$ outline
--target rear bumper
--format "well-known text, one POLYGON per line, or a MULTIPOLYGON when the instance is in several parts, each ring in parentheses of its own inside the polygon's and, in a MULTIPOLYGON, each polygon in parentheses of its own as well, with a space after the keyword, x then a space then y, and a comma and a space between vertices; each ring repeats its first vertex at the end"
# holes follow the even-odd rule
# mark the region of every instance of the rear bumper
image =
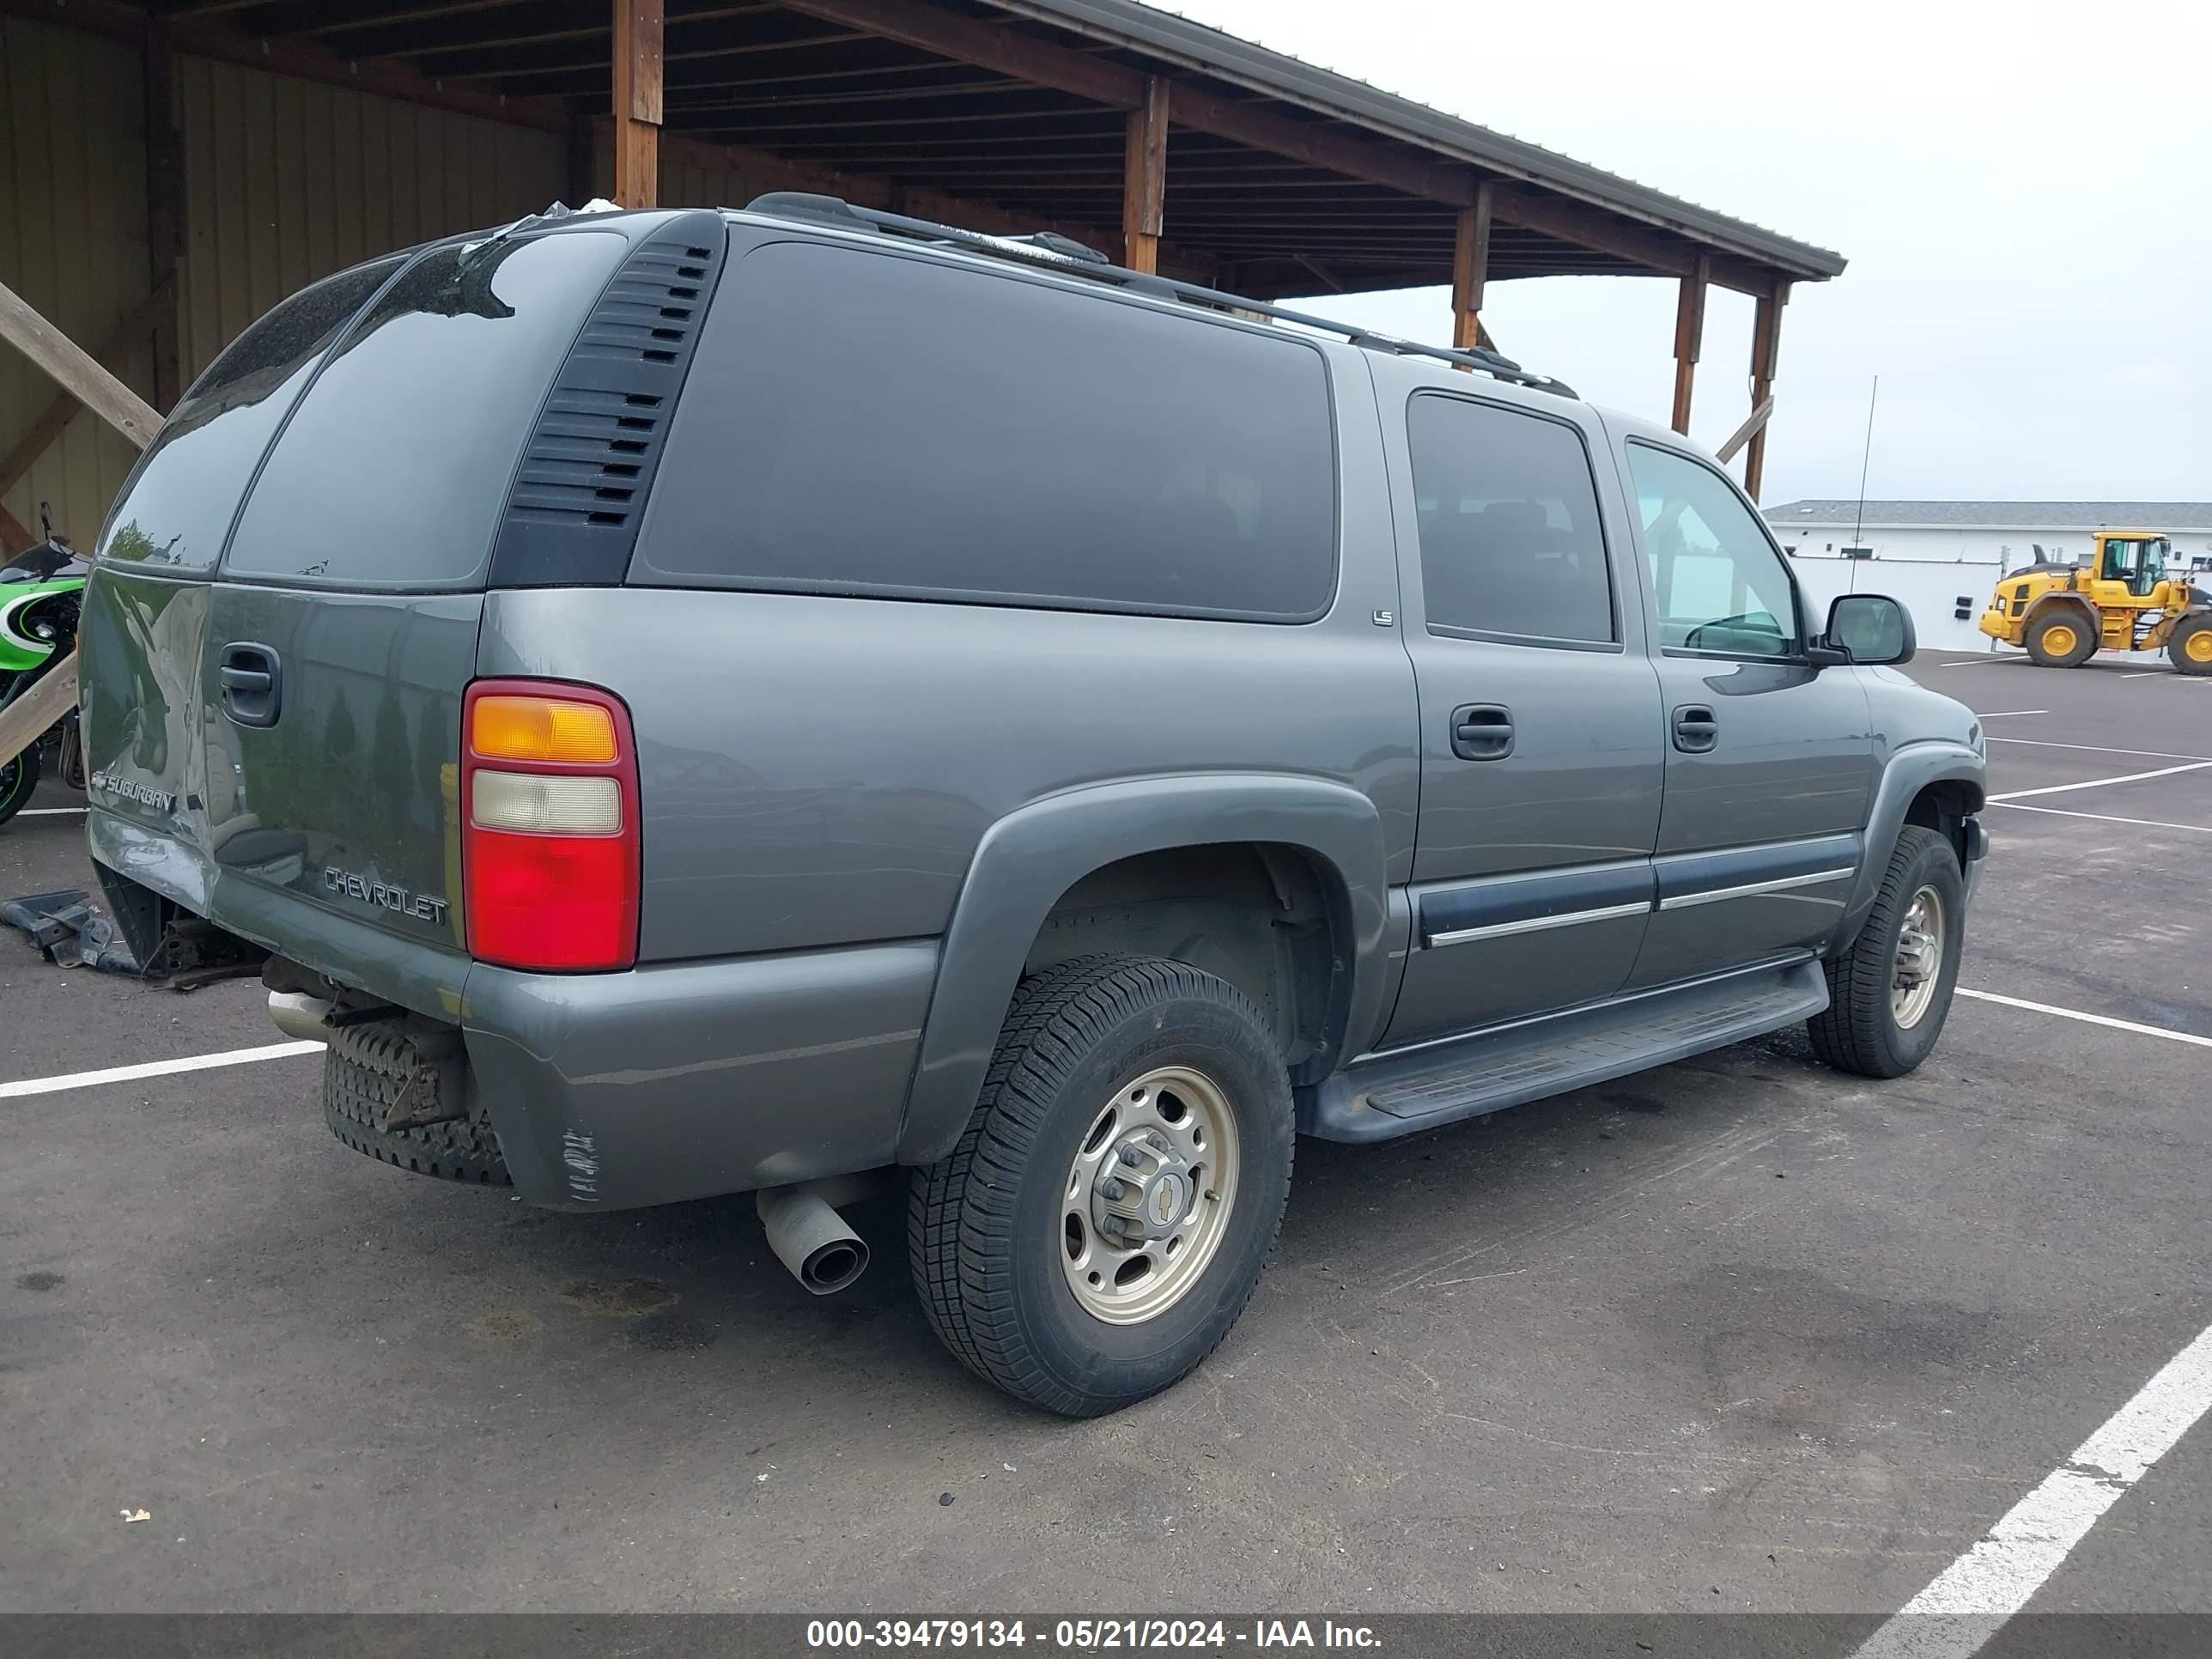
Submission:
POLYGON ((403 937, 222 872, 179 838, 154 834, 97 806, 88 815, 89 850, 100 862, 256 945, 347 985, 463 1030, 476 1098, 488 1112, 519 1194, 536 1204, 573 1209, 639 1207, 854 1172, 891 1164, 939 957, 935 939, 651 965, 617 974, 534 975, 473 962, 453 949, 403 937))
POLYGON ((477 1097, 485 1104, 519 1194, 535 1204, 571 1209, 633 1207, 765 1188, 893 1164, 897 1134, 939 957, 933 940, 739 959, 667 964, 611 975, 534 975, 477 963, 468 973, 462 1023, 477 1097))

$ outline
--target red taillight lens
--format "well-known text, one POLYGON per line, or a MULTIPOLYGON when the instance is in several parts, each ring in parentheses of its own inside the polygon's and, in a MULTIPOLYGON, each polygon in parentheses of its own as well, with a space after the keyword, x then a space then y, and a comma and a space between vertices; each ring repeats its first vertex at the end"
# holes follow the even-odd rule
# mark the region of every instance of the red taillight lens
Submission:
POLYGON ((622 969, 635 963, 641 876, 638 793, 634 740, 627 708, 599 689, 548 681, 478 681, 468 689, 464 710, 461 807, 467 938, 473 957, 520 969, 575 971, 622 969))

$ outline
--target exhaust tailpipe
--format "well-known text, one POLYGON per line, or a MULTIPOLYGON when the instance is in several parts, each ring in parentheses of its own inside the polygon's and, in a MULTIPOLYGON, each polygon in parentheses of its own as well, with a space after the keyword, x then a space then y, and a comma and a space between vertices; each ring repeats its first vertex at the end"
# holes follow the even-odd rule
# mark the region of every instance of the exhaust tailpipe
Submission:
POLYGON ((268 995, 268 1012, 274 1024, 287 1035, 296 1039, 327 1042, 331 1034, 325 1021, 334 1006, 329 1000, 295 992, 274 991, 268 995))
POLYGON ((847 1287, 860 1276, 868 1263, 868 1246, 846 1223, 813 1184, 763 1189, 757 1194, 757 1208, 770 1246, 781 1261, 808 1291, 818 1296, 830 1295, 847 1287))

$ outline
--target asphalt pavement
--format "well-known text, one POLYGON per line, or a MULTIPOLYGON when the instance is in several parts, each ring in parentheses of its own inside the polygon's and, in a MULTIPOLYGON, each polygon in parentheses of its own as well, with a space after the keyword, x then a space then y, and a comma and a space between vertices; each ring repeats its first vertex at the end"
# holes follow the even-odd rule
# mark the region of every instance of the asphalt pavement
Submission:
MULTIPOLYGON (((2205 922, 2212 794, 2212 680, 1929 653, 1910 672, 1989 717, 1992 854, 1971 917, 1963 988, 2124 1023, 2115 1025, 1962 996, 1929 1064, 1890 1085, 1828 1073, 1791 1034, 1378 1148, 1304 1142, 1280 1244, 1250 1311, 1200 1371, 1158 1400, 1096 1423, 1038 1417, 969 1378, 933 1340, 905 1279, 902 1211, 886 1201, 859 1212, 878 1265, 843 1297, 811 1299, 773 1262, 745 1198, 580 1218, 398 1173, 343 1148, 323 1127, 312 1056, 4 1097, 0 1114, 0 1607, 21 1610, 735 1610, 976 1613, 999 1609, 1893 1613, 1955 1560, 2212 1322, 2212 940, 2205 922)), ((0 1084, 279 1042, 251 981, 178 995, 40 963, 17 935, 0 934, 0 1084)), ((2201 1422, 2107 1510, 2035 1595, 2038 1611, 2212 1611, 2212 1430, 2201 1422)), ((52 786, 0 837, 0 895, 90 883, 76 798, 52 786)))

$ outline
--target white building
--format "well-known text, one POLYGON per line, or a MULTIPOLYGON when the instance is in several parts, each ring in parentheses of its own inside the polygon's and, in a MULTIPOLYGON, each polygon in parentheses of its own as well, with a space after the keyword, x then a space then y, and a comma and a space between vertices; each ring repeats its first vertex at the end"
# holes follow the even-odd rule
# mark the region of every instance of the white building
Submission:
POLYGON ((1802 586, 1820 606, 1845 592, 1885 592, 1904 603, 1913 614, 1920 643, 1931 649, 1999 649, 1974 624, 2002 573, 2043 559, 2068 562, 2087 556, 2095 529, 2132 529, 2163 532, 2172 538, 2175 565, 2212 570, 2212 502, 2142 501, 2050 502, 1807 499, 1765 508, 1766 519, 1795 563, 1802 586))

